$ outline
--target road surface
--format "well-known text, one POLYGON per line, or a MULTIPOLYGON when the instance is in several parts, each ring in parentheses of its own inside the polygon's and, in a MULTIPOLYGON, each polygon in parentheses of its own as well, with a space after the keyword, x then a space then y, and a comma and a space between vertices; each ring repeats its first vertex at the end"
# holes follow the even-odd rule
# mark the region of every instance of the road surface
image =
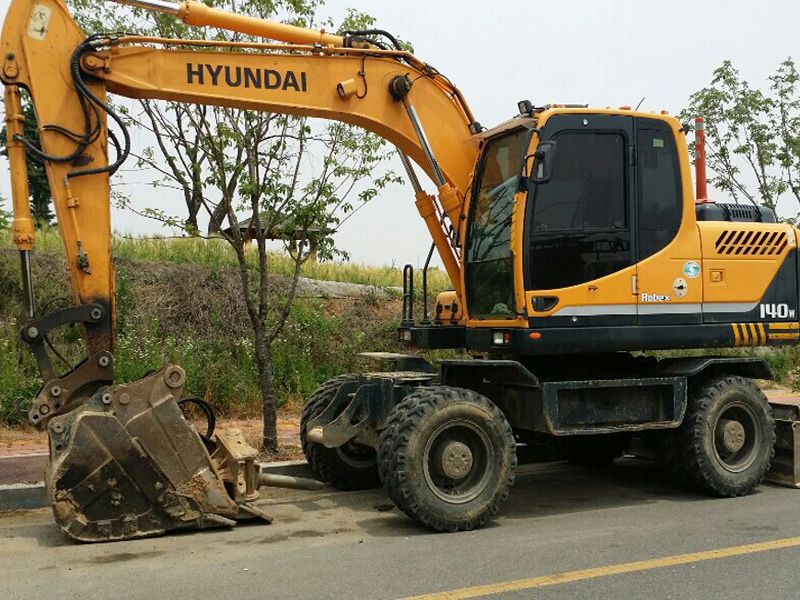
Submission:
POLYGON ((608 470, 584 469, 562 463, 524 466, 502 516, 482 531, 439 535, 420 528, 391 506, 382 492, 300 492, 271 489, 265 507, 276 519, 273 525, 247 524, 234 529, 184 533, 153 539, 90 545, 72 544, 59 532, 47 510, 0 515, 0 599, 83 598, 203 599, 208 598, 337 598, 377 599, 422 596, 426 598, 612 598, 751 599, 800 597, 800 490, 763 486, 750 497, 714 500, 680 488, 668 481, 658 465, 626 458, 608 470))

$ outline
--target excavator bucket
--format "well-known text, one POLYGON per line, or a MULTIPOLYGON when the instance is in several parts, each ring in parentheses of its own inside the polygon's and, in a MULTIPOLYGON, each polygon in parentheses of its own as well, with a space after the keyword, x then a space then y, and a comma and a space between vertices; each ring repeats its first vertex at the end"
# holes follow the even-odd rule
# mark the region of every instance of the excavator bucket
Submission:
POLYGON ((771 469, 766 477, 766 481, 778 485, 796 488, 800 488, 800 400, 787 400, 783 400, 770 402, 776 422, 776 439, 775 454, 771 469))
POLYGON ((109 541, 157 535, 172 529, 234 526, 237 518, 256 517, 270 520, 250 502, 258 498, 259 467, 255 462, 257 451, 245 443, 240 432, 233 430, 218 434, 211 440, 204 441, 184 416, 177 402, 186 379, 185 372, 179 366, 169 366, 133 383, 102 388, 87 402, 65 414, 51 418, 47 425, 50 442, 50 461, 46 470, 46 487, 56 521, 69 536, 80 541, 109 541))

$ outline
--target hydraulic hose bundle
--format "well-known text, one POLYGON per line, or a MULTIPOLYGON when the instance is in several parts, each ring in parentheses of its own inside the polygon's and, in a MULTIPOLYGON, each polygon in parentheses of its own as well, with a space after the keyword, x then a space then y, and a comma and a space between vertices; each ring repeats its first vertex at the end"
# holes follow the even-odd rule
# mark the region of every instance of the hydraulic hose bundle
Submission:
POLYGON ((48 154, 29 140, 20 135, 15 135, 14 139, 23 144, 29 154, 41 162, 71 163, 78 168, 88 163, 84 154, 90 144, 97 140, 102 130, 100 110, 109 115, 120 128, 123 138, 122 146, 113 131, 108 130, 108 136, 115 148, 116 154, 115 160, 106 166, 91 168, 79 168, 68 173, 65 177, 70 178, 103 173, 114 174, 129 155, 131 144, 130 135, 124 122, 112 108, 93 93, 84 80, 81 68, 81 58, 88 52, 97 50, 106 43, 108 37, 101 34, 95 34, 88 37, 73 52, 70 62, 70 74, 82 109, 84 120, 84 132, 78 133, 59 125, 45 124, 41 130, 54 132, 69 138, 77 144, 76 150, 66 155, 60 156, 48 154))

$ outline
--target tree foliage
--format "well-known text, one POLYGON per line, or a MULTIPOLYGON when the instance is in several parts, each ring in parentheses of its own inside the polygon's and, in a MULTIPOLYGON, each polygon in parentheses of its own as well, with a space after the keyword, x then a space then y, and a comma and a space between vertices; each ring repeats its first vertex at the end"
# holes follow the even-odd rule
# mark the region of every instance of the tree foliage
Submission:
POLYGON ((0 231, 5 230, 10 228, 11 224, 11 220, 12 216, 11 213, 5 210, 1 207, 5 202, 5 198, 0 195, 0 231))
MULTIPOLYGON (((154 206, 139 212, 173 226, 181 224, 191 233, 199 232, 198 215, 203 210, 209 221, 209 233, 220 235, 230 243, 238 258, 243 293, 254 336, 256 360, 260 375, 264 413, 264 446, 269 449, 276 446, 276 414, 271 349, 287 321, 294 298, 301 267, 313 255, 322 260, 343 254, 335 247, 334 236, 341 224, 389 183, 400 179, 392 172, 379 168, 393 151, 382 138, 358 128, 335 122, 316 122, 304 117, 219 107, 146 100, 140 102, 140 110, 122 107, 130 121, 151 134, 153 145, 136 152, 137 170, 145 168, 157 174, 150 183, 163 191, 173 190, 183 196, 188 215, 182 220, 154 206), (294 274, 287 280, 273 277, 267 247, 271 238, 281 239, 294 260, 294 274), (249 237, 256 242, 257 269, 248 268, 249 237)), ((84 30, 121 30, 162 37, 207 39, 231 41, 259 41, 237 33, 206 28, 189 28, 170 16, 85 0, 71 1, 84 30)), ((319 0, 213 0, 207 4, 253 17, 284 20, 300 26, 314 26, 319 0)), ((348 29, 363 29, 373 24, 371 17, 350 10, 342 27, 348 29)), ((119 204, 131 207, 129 196, 115 188, 119 204)), ((329 28, 332 23, 315 23, 329 28)))
POLYGON ((800 93, 798 72, 792 58, 786 58, 769 78, 769 86, 763 90, 752 87, 728 60, 714 71, 710 85, 691 95, 688 108, 679 115, 686 120, 700 115, 706 120, 707 163, 711 172, 710 183, 720 190, 728 193, 736 200, 751 197, 774 210, 781 197, 793 197, 800 211, 800 93), (755 195, 751 190, 751 182, 755 182, 755 195))

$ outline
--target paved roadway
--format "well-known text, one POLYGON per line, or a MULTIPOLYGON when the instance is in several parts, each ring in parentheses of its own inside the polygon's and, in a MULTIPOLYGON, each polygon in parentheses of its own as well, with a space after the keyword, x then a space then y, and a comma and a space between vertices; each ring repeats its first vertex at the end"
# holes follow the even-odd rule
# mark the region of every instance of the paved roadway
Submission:
POLYGON ((250 524, 231 529, 177 534, 161 538, 93 545, 72 544, 62 536, 46 510, 0 515, 0 598, 115 598, 177 599, 234 598, 398 598, 419 595, 429 598, 585 598, 778 599, 800 597, 800 491, 764 486, 749 497, 726 500, 706 498, 678 488, 666 481, 658 465, 626 458, 609 470, 586 470, 561 463, 524 467, 503 514, 486 530, 453 534, 435 534, 419 528, 390 506, 381 491, 355 493, 270 491, 268 510, 276 518, 273 526, 250 524))

